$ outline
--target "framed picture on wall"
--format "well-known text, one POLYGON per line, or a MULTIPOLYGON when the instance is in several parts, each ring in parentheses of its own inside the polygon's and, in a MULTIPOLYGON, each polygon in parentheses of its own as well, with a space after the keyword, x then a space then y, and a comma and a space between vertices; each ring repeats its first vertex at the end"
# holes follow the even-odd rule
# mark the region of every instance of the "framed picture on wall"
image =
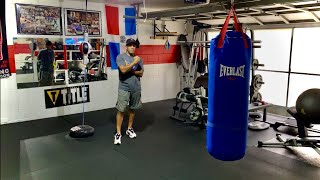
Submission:
POLYGON ((17 29, 17 33, 19 34, 32 35, 62 35, 62 26, 61 9, 60 7, 44 6, 35 5, 21 4, 16 3, 16 13, 17 29))
POLYGON ((89 36, 101 36, 101 12, 99 11, 87 11, 87 14, 85 10, 69 9, 65 9, 65 16, 64 14, 65 22, 65 32, 66 36, 74 36, 83 35, 85 28, 87 28, 89 36))

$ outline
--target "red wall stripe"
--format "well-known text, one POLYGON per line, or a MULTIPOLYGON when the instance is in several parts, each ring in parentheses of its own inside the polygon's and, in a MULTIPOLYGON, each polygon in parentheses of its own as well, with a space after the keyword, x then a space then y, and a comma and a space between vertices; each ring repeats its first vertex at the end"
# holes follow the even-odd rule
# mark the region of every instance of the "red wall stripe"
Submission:
MULTIPOLYGON (((178 45, 171 45, 170 49, 168 50, 165 49, 164 45, 140 45, 140 47, 136 49, 136 55, 140 56, 143 60, 145 65, 146 64, 158 64, 171 63, 175 63, 181 59, 181 55, 180 46, 178 45)), ((23 53, 31 53, 30 49, 28 44, 17 44, 13 45, 8 45, 9 64, 11 73, 16 73, 14 54, 23 53)), ((109 46, 106 46, 106 50, 107 58, 106 56, 107 66, 111 67, 109 46)))
POLYGON ((15 49, 13 45, 8 45, 8 54, 9 64, 10 72, 12 73, 16 73, 15 60, 15 55, 14 57, 15 51, 15 49))
MULTIPOLYGON (((144 64, 156 64, 171 63, 175 63, 181 59, 181 56, 180 45, 171 45, 170 49, 168 50, 165 49, 164 45, 140 45, 140 47, 136 49, 136 55, 137 55, 143 59, 144 64)), ((107 55, 107 63, 108 67, 111 67, 111 65, 109 53, 109 48, 107 45, 106 49, 107 55)))
POLYGON ((29 44, 15 44, 13 45, 15 52, 15 54, 31 54, 31 51, 29 47, 29 44))

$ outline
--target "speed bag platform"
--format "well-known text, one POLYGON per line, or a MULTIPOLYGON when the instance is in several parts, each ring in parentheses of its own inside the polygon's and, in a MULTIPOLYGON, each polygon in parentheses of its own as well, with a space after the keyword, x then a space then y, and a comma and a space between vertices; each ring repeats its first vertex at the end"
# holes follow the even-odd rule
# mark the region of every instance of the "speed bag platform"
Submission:
POLYGON ((208 109, 207 132, 207 152, 216 159, 224 161, 234 161, 243 158, 245 154, 247 141, 248 115, 249 93, 250 67, 252 54, 252 46, 250 38, 244 33, 233 31, 229 31, 225 33, 222 47, 218 47, 219 41, 221 34, 212 40, 210 46, 209 84, 208 91, 208 109), (246 46, 243 44, 246 39, 246 46))
POLYGON ((69 132, 69 136, 73 138, 86 138, 94 135, 95 131, 96 130, 92 127, 88 125, 80 125, 78 126, 72 127, 69 132))

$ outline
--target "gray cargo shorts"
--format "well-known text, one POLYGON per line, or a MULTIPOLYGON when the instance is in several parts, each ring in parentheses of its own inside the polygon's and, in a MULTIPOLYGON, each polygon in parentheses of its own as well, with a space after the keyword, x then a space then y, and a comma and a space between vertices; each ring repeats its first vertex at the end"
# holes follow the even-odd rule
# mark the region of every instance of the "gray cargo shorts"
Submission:
POLYGON ((118 97, 116 105, 116 108, 121 112, 125 112, 126 108, 128 107, 133 110, 140 109, 142 106, 141 97, 141 93, 140 91, 134 92, 130 92, 118 89, 118 97))

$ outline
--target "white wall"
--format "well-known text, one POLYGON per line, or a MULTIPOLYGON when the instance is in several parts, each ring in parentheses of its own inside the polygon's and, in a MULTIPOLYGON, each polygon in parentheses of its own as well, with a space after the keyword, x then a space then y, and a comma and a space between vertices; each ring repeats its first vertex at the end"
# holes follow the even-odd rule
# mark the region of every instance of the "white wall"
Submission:
MULTIPOLYGON (((320 28, 298 28, 294 30, 292 61, 291 68, 292 72, 317 74, 320 74, 320 65, 319 46, 318 44, 320 40, 320 28)), ((316 76, 299 74, 291 74, 290 79, 290 84, 288 100, 288 106, 295 106, 296 101, 299 95, 303 92, 308 89, 315 88, 320 88, 320 76, 316 76)))
MULTIPOLYGON (((265 100, 280 106, 286 106, 286 100, 288 97, 288 107, 295 106, 296 98, 304 91, 311 88, 320 88, 320 76, 315 76, 296 74, 293 72, 320 74, 319 65, 319 58, 318 53, 319 49, 316 43, 320 38, 320 28, 296 28, 294 31, 291 64, 291 72, 289 89, 287 87, 288 79, 288 73, 282 73, 257 71, 257 73, 261 74, 265 80, 266 84, 263 85, 261 91, 262 95, 265 100), (287 89, 289 90, 289 95, 287 98, 287 89)), ((290 51, 291 37, 292 29, 280 29, 278 30, 259 30, 254 32, 257 40, 262 40, 262 48, 256 50, 256 56, 265 67, 261 67, 260 69, 289 72, 290 51)))
POLYGON ((289 69, 290 50, 291 40, 291 29, 276 29, 274 30, 256 30, 254 31, 254 35, 256 40, 260 40, 262 41, 261 46, 262 44, 262 48, 259 48, 255 49, 255 55, 259 62, 266 65, 263 67, 259 67, 259 69, 273 70, 284 71, 288 71, 289 69))
POLYGON ((293 72, 298 72, 313 73, 320 74, 320 60, 319 55, 320 47, 319 49, 320 35, 320 28, 298 28, 294 30, 293 48, 292 63, 291 67, 293 72))
MULTIPOLYGON (((64 86, 44 87, 24 89, 17 89, 16 74, 12 74, 10 78, 0 80, 1 86, 1 124, 11 123, 60 116, 82 112, 82 105, 74 105, 50 109, 45 109, 44 90, 53 88, 66 87, 64 86)), ((167 99, 174 98, 179 90, 179 79, 178 70, 175 63, 167 64, 145 65, 145 72, 141 82, 142 84, 142 101, 143 103, 167 99)), ((92 111, 115 107, 117 95, 118 82, 118 72, 108 68, 108 75, 109 79, 105 81, 94 82, 90 82, 90 94, 91 102, 85 104, 85 111, 92 111)), ((48 1, 44 0, 6 0, 6 24, 8 45, 13 45, 13 37, 26 37, 26 35, 17 35, 15 15, 15 3, 36 4, 42 5, 59 6, 65 8, 85 9, 85 1, 66 1, 52 0, 48 1)), ((142 45, 164 45, 166 40, 150 40, 153 32, 153 26, 151 21, 144 22, 138 20, 138 34, 139 40, 142 45)), ((88 2, 88 10, 94 10, 101 11, 102 21, 102 34, 105 39, 107 35, 106 30, 105 10, 105 4, 99 3, 88 2)), ((183 33, 185 24, 176 22, 166 22, 167 28, 172 31, 183 33)), ((169 42, 174 45, 177 37, 169 37, 169 42)), ((47 36, 53 38, 57 38, 61 36, 47 36)), ((37 37, 35 36, 27 36, 30 37, 37 37)), ((46 36, 40 36, 45 38, 46 36)))
POLYGON ((288 73, 283 73, 269 72, 259 71, 260 69, 264 70, 283 71, 289 72, 290 49, 291 41, 291 29, 276 29, 274 30, 255 30, 254 35, 256 40, 260 40, 263 42, 261 44, 262 48, 255 49, 255 58, 259 60, 259 63, 264 64, 264 67, 259 67, 255 74, 261 74, 265 83, 262 86, 260 92, 262 96, 263 100, 280 106, 286 106, 287 87, 288 79, 288 73))
POLYGON ((315 88, 316 88, 320 89, 320 76, 301 75, 297 74, 291 74, 290 81, 289 93, 288 100, 288 105, 289 107, 294 106, 296 105, 296 101, 300 94, 308 89, 315 88))

